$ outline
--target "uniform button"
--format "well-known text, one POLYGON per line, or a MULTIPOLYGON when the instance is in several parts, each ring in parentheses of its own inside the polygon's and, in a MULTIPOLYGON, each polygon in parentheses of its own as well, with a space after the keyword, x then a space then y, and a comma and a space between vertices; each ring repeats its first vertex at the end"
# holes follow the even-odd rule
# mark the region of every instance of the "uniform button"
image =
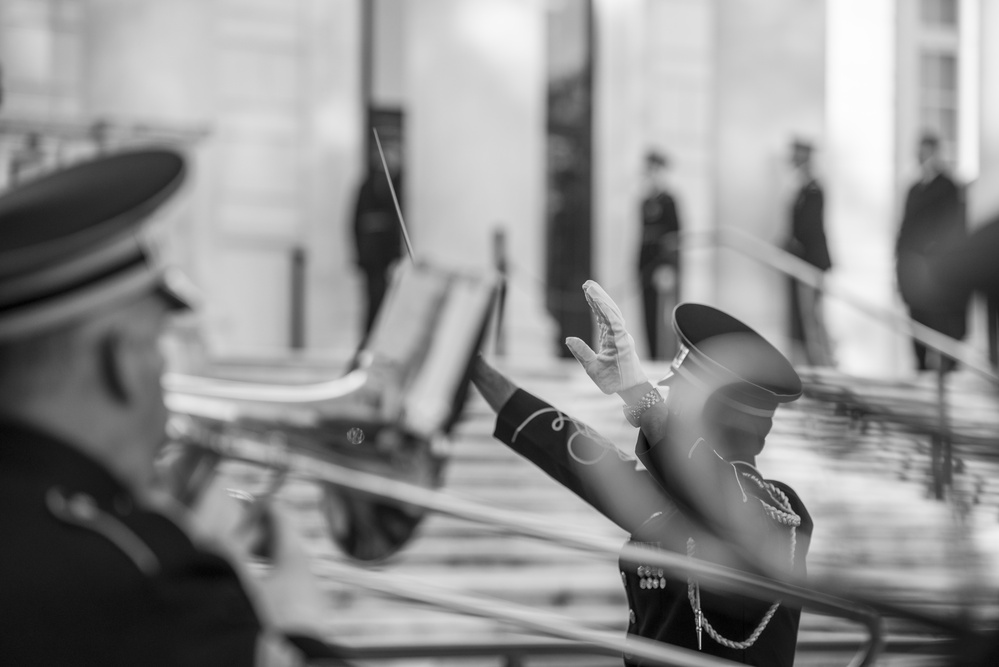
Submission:
POLYGON ((629 615, 630 623, 633 624, 636 622, 636 615, 633 609, 629 609, 629 615))
POLYGON ((622 581, 625 586, 627 585, 627 580, 626 573, 623 571, 620 572, 622 580, 622 581))

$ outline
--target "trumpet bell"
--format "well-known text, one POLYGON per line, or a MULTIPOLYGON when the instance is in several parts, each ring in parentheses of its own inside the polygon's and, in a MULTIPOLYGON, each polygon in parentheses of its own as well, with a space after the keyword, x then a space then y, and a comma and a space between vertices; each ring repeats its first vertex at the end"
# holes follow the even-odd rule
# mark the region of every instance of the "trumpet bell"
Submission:
MULTIPOLYGON (((396 274, 366 346, 357 355, 355 369, 338 380, 302 385, 280 385, 168 374, 164 379, 167 407, 172 412, 167 434, 171 446, 167 482, 175 497, 191 506, 222 459, 252 461, 284 475, 310 476, 310 461, 332 464, 429 488, 440 487, 448 453, 447 438, 465 403, 470 367, 485 334, 497 290, 496 277, 453 272, 424 264, 406 266, 396 274)), ((321 507, 332 538, 343 552, 361 561, 377 561, 392 555, 412 538, 425 510, 381 499, 316 479, 323 491, 321 507)))

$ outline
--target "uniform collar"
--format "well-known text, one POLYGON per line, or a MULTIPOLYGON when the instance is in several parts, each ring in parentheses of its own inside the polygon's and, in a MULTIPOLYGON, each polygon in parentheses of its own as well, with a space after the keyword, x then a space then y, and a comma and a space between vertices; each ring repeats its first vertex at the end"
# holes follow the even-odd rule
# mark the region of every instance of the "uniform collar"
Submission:
POLYGON ((762 483, 766 483, 767 481, 760 470, 755 466, 746 462, 737 460, 730 463, 741 474, 745 474, 750 476, 762 483))
POLYGON ((39 480, 49 487, 59 486, 73 492, 86 492, 102 504, 131 498, 130 491, 106 467, 73 445, 36 427, 0 418, 0 470, 39 480))

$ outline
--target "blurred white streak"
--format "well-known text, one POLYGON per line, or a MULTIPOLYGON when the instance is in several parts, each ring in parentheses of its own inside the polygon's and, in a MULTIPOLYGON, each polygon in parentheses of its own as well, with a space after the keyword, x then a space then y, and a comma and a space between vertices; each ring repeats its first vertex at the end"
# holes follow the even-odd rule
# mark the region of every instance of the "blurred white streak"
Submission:
POLYGON ((958 93, 959 97, 958 112, 958 155, 957 174, 960 179, 967 183, 977 179, 980 172, 980 130, 981 22, 980 0, 960 0, 959 13, 960 49, 958 62, 959 72, 958 93))

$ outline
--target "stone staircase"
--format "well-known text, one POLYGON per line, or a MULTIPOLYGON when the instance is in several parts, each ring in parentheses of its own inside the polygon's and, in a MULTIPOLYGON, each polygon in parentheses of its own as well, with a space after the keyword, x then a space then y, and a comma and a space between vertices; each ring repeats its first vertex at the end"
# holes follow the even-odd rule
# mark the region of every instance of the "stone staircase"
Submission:
MULTIPOLYGON (((873 423, 865 430, 821 401, 804 399, 780 411, 759 466, 767 476, 787 482, 797 490, 812 514, 816 525, 809 561, 810 576, 825 582, 835 580, 840 594, 860 593, 933 614, 953 614, 960 609, 970 610, 974 619, 993 619, 999 595, 999 475, 990 461, 969 457, 962 465, 980 481, 976 500, 960 507, 928 497, 927 450, 917 435, 873 423)), ((446 516, 432 515, 425 517, 415 537, 396 556, 369 570, 552 611, 579 623, 624 632, 628 608, 613 556, 584 555, 544 541, 514 536, 446 516)), ((457 425, 443 489, 462 498, 547 519, 552 525, 575 528, 626 541, 623 532, 492 437, 493 414, 473 390, 462 421, 457 425)), ((349 645, 406 644, 538 639, 538 635, 501 623, 372 594, 342 581, 325 581, 331 611, 324 624, 328 638, 349 645)), ((623 419, 616 398, 600 395, 573 361, 554 361, 542 368, 500 367, 514 380, 628 449, 635 435, 623 419)), ((340 560, 326 539, 326 527, 317 511, 317 490, 298 481, 281 491, 301 510, 301 526, 317 559, 340 560)), ((800 637, 803 645, 845 635, 863 638, 857 625, 805 612, 800 637)), ((532 658, 531 665, 620 665, 620 659, 601 655, 532 658)), ((852 652, 800 651, 797 665, 819 667, 848 664, 852 652)), ((371 665, 500 665, 496 657, 371 662, 371 665)), ((934 664, 934 657, 893 654, 882 657, 880 665, 934 664)), ((926 636, 904 623, 890 619, 888 626, 894 636, 926 636)))

